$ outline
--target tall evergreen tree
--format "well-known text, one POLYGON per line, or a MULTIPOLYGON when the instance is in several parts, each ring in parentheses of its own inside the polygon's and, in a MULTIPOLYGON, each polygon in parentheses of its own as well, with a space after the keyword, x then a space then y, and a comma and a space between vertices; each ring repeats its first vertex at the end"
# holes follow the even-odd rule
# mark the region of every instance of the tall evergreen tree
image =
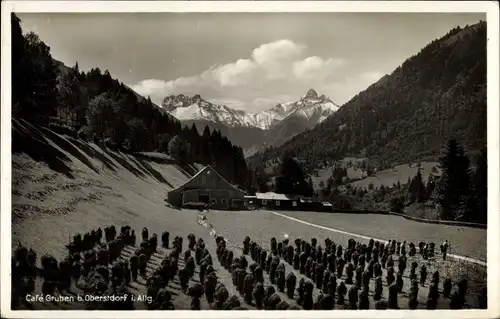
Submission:
POLYGON ((483 148, 477 160, 476 165, 476 169, 474 173, 474 187, 476 202, 476 210, 470 212, 470 219, 476 222, 481 223, 487 223, 487 213, 488 183, 488 173, 487 152, 486 148, 483 148))
POLYGON ((435 186, 435 179, 434 175, 430 174, 429 174, 426 185, 426 191, 427 197, 430 197, 433 192, 434 192, 435 186))
POLYGON ((444 154, 440 158, 440 166, 442 174, 436 186, 437 196, 437 200, 440 205, 441 211, 441 217, 444 219, 451 219, 462 220, 467 218, 467 213, 469 205, 470 177, 470 163, 461 145, 454 139, 448 141, 444 154))
POLYGON ((280 171, 279 176, 276 177, 275 188, 276 193, 289 194, 295 194, 299 195, 312 196, 312 182, 306 179, 305 173, 300 165, 297 161, 290 157, 284 157, 280 166, 280 171))

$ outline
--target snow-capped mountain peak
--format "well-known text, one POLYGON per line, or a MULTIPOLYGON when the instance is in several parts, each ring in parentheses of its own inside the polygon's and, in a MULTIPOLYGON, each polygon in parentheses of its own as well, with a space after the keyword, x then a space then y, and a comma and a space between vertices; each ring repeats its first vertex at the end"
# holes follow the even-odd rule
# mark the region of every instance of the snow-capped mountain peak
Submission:
POLYGON ((169 95, 163 100, 162 107, 171 114, 182 121, 191 120, 204 120, 223 124, 233 127, 255 127, 266 130, 272 127, 290 116, 299 117, 314 125, 322 121, 327 117, 337 111, 339 107, 324 95, 319 96, 315 90, 311 89, 299 100, 294 102, 281 103, 267 110, 255 113, 247 113, 244 111, 236 110, 224 105, 217 105, 202 99, 200 95, 195 95, 191 97, 182 94, 176 95, 169 95))
MULTIPOLYGON (((318 99, 318 95, 316 91, 313 89, 309 89, 307 93, 302 97, 302 100, 309 99, 318 99)), ((324 97, 324 95, 321 96, 324 97)))

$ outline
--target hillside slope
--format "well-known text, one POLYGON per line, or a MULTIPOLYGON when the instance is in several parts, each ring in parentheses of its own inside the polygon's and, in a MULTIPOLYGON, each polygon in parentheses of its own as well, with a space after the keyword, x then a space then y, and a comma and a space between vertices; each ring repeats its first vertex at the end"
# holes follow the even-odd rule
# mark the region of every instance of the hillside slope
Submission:
MULTIPOLYGON (((286 152, 290 152, 315 166, 316 160, 337 158, 345 154, 362 155, 378 161, 383 167, 417 160, 434 159, 447 140, 452 137, 462 142, 468 150, 476 150, 482 147, 486 142, 486 21, 461 29, 457 27, 441 38, 432 42, 417 54, 407 60, 391 74, 385 76, 345 104, 334 114, 313 129, 298 135, 280 147, 265 151, 263 155, 264 160, 281 156, 286 152)), ((252 158, 259 159, 262 153, 252 158)))
MULTIPOLYGON (((152 216, 157 217, 168 212, 173 221, 179 219, 179 227, 186 228, 181 222, 185 223, 191 220, 171 213, 181 213, 165 206, 166 192, 184 183, 200 167, 189 167, 189 173, 167 159, 155 159, 143 156, 134 156, 106 150, 93 143, 88 143, 55 133, 46 129, 38 129, 23 121, 13 121, 12 190, 12 244, 17 245, 18 241, 33 248, 40 253, 62 254, 69 235, 108 223, 116 223, 118 218, 122 223, 129 223, 137 219, 145 223, 152 216), (44 233, 50 229, 52 233, 51 238, 54 242, 49 244, 44 233)), ((172 225, 173 230, 178 226, 172 225)), ((193 226, 196 224, 193 217, 193 226)))

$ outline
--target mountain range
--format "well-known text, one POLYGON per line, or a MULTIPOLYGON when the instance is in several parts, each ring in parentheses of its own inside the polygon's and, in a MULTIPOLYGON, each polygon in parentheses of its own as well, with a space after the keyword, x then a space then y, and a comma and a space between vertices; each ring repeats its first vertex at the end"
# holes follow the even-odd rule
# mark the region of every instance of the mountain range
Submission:
POLYGON ((260 112, 250 113, 223 105, 215 104, 203 99, 199 94, 191 97, 182 94, 166 96, 161 104, 162 108, 178 119, 184 124, 195 124, 200 131, 207 125, 212 129, 218 129, 233 142, 250 152, 266 146, 277 146, 294 136, 320 123, 338 110, 339 106, 324 95, 319 96, 315 90, 311 89, 297 101, 282 103, 278 104, 272 108, 260 112))
POLYGON ((321 161, 337 159, 347 155, 367 157, 378 163, 379 167, 388 167, 420 160, 436 160, 448 139, 455 139, 462 143, 470 154, 486 145, 486 116, 487 112, 486 95, 486 22, 481 22, 464 28, 456 27, 439 39, 433 41, 416 54, 408 59, 389 75, 385 76, 354 97, 328 118, 320 123, 315 128, 296 135, 278 147, 270 148, 250 158, 250 162, 254 165, 281 157, 285 154, 290 154, 313 166, 321 161))

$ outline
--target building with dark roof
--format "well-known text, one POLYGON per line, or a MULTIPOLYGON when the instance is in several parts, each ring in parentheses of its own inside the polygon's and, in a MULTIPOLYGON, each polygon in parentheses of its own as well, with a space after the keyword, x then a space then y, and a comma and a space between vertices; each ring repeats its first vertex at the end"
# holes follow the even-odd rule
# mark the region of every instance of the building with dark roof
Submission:
POLYGON ((248 207, 265 209, 286 210, 320 211, 329 212, 333 210, 332 204, 328 202, 321 202, 315 201, 311 198, 297 195, 282 194, 273 192, 268 192, 264 193, 257 193, 253 196, 244 196, 248 207))
POLYGON ((245 193, 227 181, 214 169, 210 166, 206 166, 183 185, 167 193, 168 202, 172 205, 178 207, 202 207, 208 204, 213 209, 244 209, 244 199, 245 193))

